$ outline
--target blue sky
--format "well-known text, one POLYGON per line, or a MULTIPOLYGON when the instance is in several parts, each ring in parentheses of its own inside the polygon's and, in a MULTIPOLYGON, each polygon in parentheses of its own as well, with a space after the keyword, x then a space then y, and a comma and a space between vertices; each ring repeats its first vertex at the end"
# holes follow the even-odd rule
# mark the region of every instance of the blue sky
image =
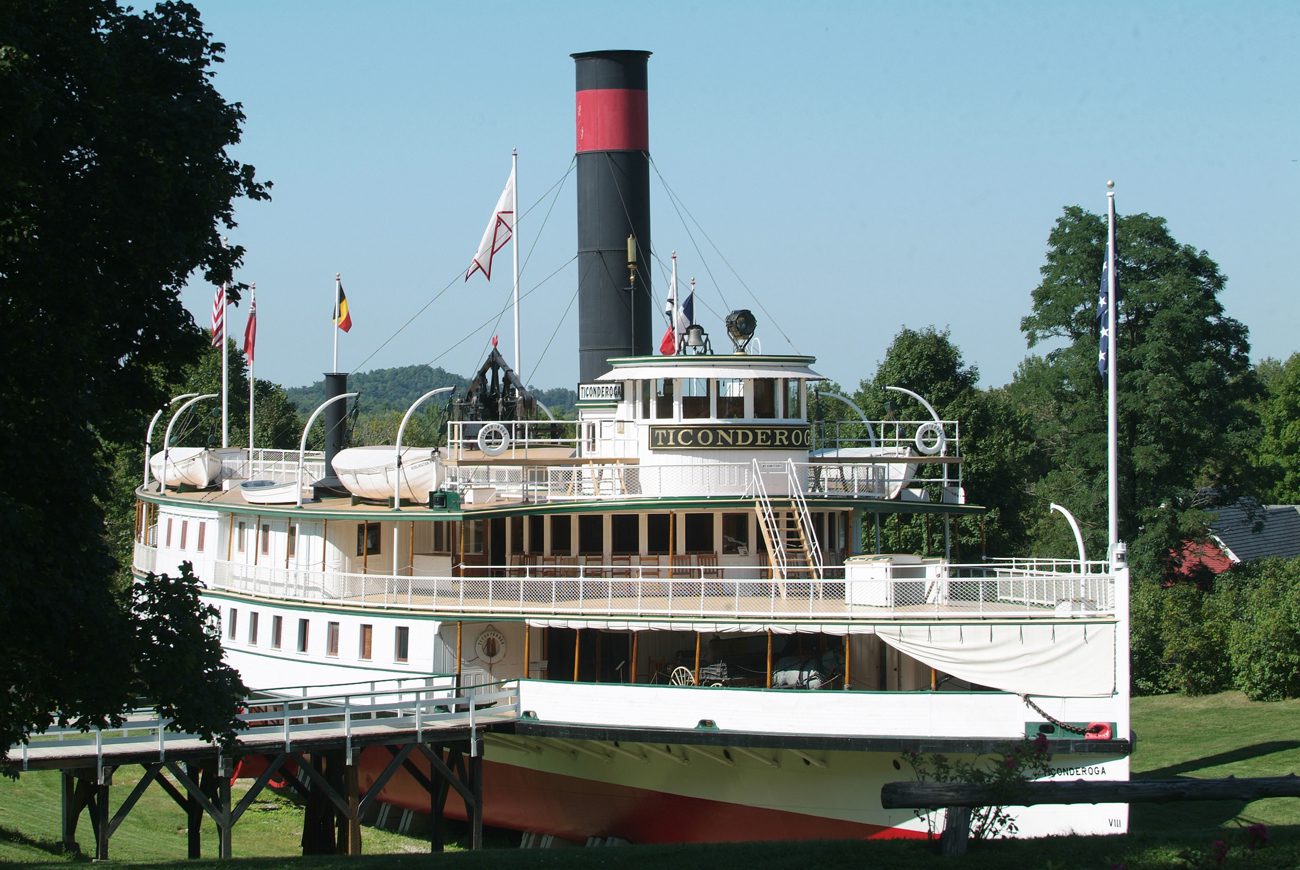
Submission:
MULTIPOLYGON (((1300 231, 1300 4, 1294 2, 980 3, 827 2, 466 3, 198 0, 207 28, 228 47, 216 86, 248 115, 237 156, 275 184, 271 203, 241 203, 232 239, 249 249, 241 279, 259 284, 258 375, 292 387, 311 382, 331 367, 330 303, 335 271, 343 274, 355 326, 340 339, 340 369, 355 371, 428 362, 464 374, 478 367, 495 330, 510 358, 509 292, 509 269, 460 281, 519 148, 521 205, 528 208, 566 175, 574 149, 572 52, 619 48, 650 50, 650 150, 658 171, 699 224, 683 222, 652 171, 653 239, 658 257, 678 250, 681 276, 699 278, 697 318, 725 345, 721 318, 729 308, 753 308, 763 352, 815 354, 820 372, 850 387, 871 373, 901 327, 946 327, 986 387, 1006 383, 1028 350, 1020 330, 1053 222, 1067 204, 1104 212, 1106 179, 1115 178, 1119 211, 1162 214, 1180 241, 1208 251, 1228 278, 1225 309, 1250 327, 1253 357, 1284 357, 1299 349, 1300 289, 1293 258, 1300 231)), ((535 386, 572 386, 577 379, 576 316, 575 209, 572 175, 556 198, 544 198, 519 225, 525 250, 522 369, 535 386)), ((206 325, 212 290, 195 282, 183 294, 187 306, 206 325)), ((243 329, 243 309, 232 314, 232 332, 243 329)))

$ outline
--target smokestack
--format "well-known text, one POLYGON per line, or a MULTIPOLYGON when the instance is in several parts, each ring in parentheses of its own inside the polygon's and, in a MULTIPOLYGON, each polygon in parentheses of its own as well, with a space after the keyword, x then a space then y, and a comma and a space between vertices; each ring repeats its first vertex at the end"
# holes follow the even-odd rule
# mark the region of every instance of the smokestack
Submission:
MULTIPOLYGON (((325 459, 325 477, 315 483, 313 495, 317 498, 326 495, 345 495, 349 493, 334 474, 332 462, 335 456, 344 449, 345 444, 347 412, 347 400, 330 404, 324 411, 325 443, 324 447, 325 459)), ((347 392, 348 373, 324 373, 326 401, 347 392)))
POLYGON ((578 220, 579 337, 580 381, 590 382, 609 370, 608 357, 652 354, 652 335, 659 321, 653 320, 648 147, 647 65, 650 51, 602 51, 573 54, 576 65, 576 129, 578 220), (636 239, 637 266, 634 291, 629 274, 629 235, 636 239))

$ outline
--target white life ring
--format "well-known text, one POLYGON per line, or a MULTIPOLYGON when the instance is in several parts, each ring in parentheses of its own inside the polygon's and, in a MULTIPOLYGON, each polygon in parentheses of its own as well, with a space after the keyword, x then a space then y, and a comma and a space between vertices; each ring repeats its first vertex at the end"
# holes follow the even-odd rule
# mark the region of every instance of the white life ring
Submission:
POLYGON ((924 455, 936 455, 942 453, 946 446, 946 438, 941 424, 936 422, 926 422, 917 428, 914 440, 918 452, 924 455))
POLYGON ((480 430, 477 437, 477 445, 480 451, 491 457, 499 456, 508 450, 511 445, 510 433, 506 426, 499 422, 492 422, 483 426, 480 430))

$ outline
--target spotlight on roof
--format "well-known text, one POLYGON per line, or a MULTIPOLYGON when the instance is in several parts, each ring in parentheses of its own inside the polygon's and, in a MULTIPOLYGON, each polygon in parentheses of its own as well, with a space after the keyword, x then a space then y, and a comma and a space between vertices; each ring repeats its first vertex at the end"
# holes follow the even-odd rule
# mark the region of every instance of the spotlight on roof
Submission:
POLYGON ((751 340, 756 328, 756 319, 750 310, 741 309, 730 312, 725 319, 725 324, 728 335, 734 344, 736 353, 744 354, 747 346, 751 340))

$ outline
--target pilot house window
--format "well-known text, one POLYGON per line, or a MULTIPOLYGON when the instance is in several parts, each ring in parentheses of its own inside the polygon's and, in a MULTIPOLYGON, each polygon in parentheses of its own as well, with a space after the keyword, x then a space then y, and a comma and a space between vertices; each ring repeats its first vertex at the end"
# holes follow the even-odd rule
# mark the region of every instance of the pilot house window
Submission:
POLYGON ((772 419, 777 417, 776 396, 776 381, 772 379, 757 379, 753 382, 754 396, 754 417, 760 419, 772 419))
POLYGON ((703 378, 687 378, 682 380, 682 419, 699 419, 709 417, 710 406, 709 393, 710 380, 703 378))
POLYGON ((744 391, 745 381, 740 379, 718 379, 717 384, 717 417, 723 419, 740 419, 745 417, 745 404, 744 391))

